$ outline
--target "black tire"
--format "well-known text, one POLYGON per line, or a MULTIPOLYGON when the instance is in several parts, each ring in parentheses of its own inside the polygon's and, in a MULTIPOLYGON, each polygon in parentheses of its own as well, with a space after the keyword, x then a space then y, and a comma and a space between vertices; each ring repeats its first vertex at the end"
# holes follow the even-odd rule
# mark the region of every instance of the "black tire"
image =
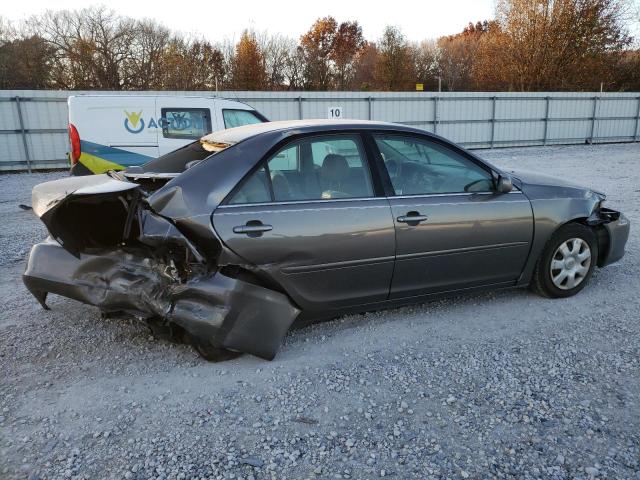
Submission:
POLYGON ((559 228, 550 238, 545 246, 534 271, 531 286, 536 293, 549 298, 565 298, 576 294, 584 288, 591 276, 596 265, 598 257, 598 245, 595 232, 587 226, 577 223, 569 223, 559 228), (571 261, 559 249, 563 244, 567 246, 572 245, 571 252, 576 251, 580 248, 580 253, 570 256, 574 263, 566 263, 571 261), (588 269, 586 260, 580 260, 585 254, 587 245, 590 251, 588 269), (552 269, 552 261, 555 261, 554 265, 563 264, 564 268, 552 269), (573 279, 565 273, 573 271, 573 279), (571 241, 579 238, 584 244, 571 241), (575 268, 579 269, 581 273, 576 273, 575 268), (575 286, 570 286, 575 282, 575 286))
POLYGON ((201 357, 210 362, 217 362, 229 360, 236 358, 242 354, 241 352, 237 352, 214 346, 211 342, 193 337, 191 337, 191 344, 195 350, 199 353, 201 357))

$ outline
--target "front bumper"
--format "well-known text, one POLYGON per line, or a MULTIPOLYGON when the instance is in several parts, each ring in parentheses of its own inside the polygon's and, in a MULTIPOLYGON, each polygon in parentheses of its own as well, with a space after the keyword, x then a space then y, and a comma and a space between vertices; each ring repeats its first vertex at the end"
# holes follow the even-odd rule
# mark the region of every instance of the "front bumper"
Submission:
POLYGON ((604 250, 600 252, 598 266, 602 267, 618 261, 624 256, 626 244, 629 236, 630 228, 630 222, 621 212, 616 220, 602 224, 605 230, 607 239, 604 243, 604 250))
POLYGON ((121 311, 144 318, 160 318, 179 325, 194 337, 209 341, 215 346, 252 354, 267 359, 273 359, 286 332, 300 312, 284 294, 218 272, 181 282, 171 275, 170 266, 142 255, 117 249, 95 255, 82 253, 77 257, 64 250, 53 238, 32 247, 23 282, 45 309, 47 293, 57 294, 99 307, 103 311, 121 311))

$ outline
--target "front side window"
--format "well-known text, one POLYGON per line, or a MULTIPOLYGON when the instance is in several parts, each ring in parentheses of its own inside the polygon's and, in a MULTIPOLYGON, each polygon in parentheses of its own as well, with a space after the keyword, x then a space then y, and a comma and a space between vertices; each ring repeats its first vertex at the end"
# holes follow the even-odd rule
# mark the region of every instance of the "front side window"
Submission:
POLYGON ((265 121, 257 116, 255 112, 250 110, 245 110, 223 109, 223 117, 225 128, 232 128, 251 124, 262 123, 265 121))
POLYGON ((439 143, 418 137, 394 135, 374 135, 375 141, 382 156, 396 195, 413 195, 481 192, 488 192, 493 190, 493 180, 491 174, 486 170, 461 154, 439 143))
POLYGON ((262 191, 261 195, 269 191, 269 181, 273 196, 272 200, 278 202, 286 201, 321 200, 373 197, 374 193, 370 173, 360 138, 356 135, 333 135, 307 138, 289 143, 272 156, 266 163, 266 169, 262 167, 247 179, 230 201, 231 204, 254 203, 247 200, 248 195, 242 192, 251 184, 252 192, 262 191))
POLYGON ((210 110, 207 108, 162 108, 161 111, 162 118, 161 119, 163 135, 164 138, 188 139, 197 139, 211 132, 211 123, 210 110))

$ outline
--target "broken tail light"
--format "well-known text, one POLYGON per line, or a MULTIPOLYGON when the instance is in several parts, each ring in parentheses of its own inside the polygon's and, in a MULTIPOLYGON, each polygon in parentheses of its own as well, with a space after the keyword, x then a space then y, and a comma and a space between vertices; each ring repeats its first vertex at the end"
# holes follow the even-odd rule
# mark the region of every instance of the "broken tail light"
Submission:
POLYGON ((78 132, 76 128, 73 124, 69 124, 68 129, 69 140, 71 146, 70 159, 72 165, 76 165, 80 157, 81 153, 81 149, 80 138, 78 132))

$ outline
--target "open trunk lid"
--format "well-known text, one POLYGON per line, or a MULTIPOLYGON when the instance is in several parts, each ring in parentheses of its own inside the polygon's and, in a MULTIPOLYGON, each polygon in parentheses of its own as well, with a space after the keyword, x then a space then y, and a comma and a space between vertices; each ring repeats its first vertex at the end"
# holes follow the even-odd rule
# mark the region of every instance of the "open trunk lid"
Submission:
POLYGON ((76 256, 83 250, 117 245, 124 240, 127 226, 132 224, 133 207, 140 194, 139 184, 115 179, 105 174, 91 176, 73 177, 42 183, 33 188, 32 203, 34 213, 42 220, 51 235, 68 251, 76 256))

